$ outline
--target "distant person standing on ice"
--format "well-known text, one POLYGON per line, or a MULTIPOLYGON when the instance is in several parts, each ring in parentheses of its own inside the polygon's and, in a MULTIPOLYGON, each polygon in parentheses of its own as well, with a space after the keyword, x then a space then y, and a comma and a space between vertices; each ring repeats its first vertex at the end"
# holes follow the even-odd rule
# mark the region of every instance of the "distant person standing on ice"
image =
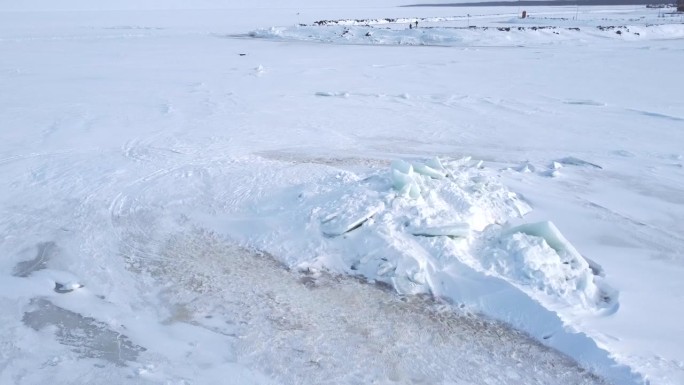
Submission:
POLYGON ((413 23, 410 23, 409 26, 410 29, 413 29, 413 23))
POLYGON ((418 28, 418 22, 416 19, 415 24, 415 28, 418 28))

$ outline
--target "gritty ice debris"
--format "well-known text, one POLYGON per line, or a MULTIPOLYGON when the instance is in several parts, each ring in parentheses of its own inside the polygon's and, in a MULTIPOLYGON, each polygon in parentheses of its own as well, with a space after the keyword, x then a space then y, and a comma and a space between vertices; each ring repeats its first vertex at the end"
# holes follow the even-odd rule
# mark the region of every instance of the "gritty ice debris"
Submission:
MULTIPOLYGON (((367 284, 365 280, 330 274, 312 267, 288 270, 270 256, 242 249, 211 232, 195 231, 176 236, 163 246, 161 254, 165 274, 157 277, 162 282, 180 282, 172 288, 175 298, 192 298, 184 308, 192 318, 192 323, 219 333, 240 336, 234 340, 237 362, 248 361, 253 368, 265 368, 276 384, 411 384, 415 383, 430 384, 507 384, 514 378, 523 383, 603 385, 599 378, 591 380, 591 373, 566 367, 574 364, 563 356, 533 341, 524 333, 512 332, 506 324, 468 315, 428 296, 397 296, 382 284, 367 284), (204 282, 200 289, 191 284, 197 280, 204 282), (533 363, 535 370, 526 370, 528 362, 533 363), (511 367, 515 376, 500 367, 511 367)), ((417 264, 405 263, 388 267, 388 274, 398 268, 411 272, 392 281, 406 293, 427 294, 429 275, 420 271, 417 264)), ((361 236, 349 242, 342 238, 324 239, 334 244, 359 243, 361 236)))

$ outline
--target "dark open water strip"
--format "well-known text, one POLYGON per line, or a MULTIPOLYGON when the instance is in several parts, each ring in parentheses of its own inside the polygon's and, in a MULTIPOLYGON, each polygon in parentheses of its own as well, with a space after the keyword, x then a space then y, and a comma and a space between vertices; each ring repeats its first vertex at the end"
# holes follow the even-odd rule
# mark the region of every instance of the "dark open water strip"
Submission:
POLYGON ((401 7, 487 7, 510 6, 575 6, 579 5, 584 6, 608 6, 631 5, 663 4, 663 1, 635 0, 573 0, 569 1, 565 0, 522 0, 518 1, 496 1, 474 2, 435 4, 419 4, 405 5, 401 7))

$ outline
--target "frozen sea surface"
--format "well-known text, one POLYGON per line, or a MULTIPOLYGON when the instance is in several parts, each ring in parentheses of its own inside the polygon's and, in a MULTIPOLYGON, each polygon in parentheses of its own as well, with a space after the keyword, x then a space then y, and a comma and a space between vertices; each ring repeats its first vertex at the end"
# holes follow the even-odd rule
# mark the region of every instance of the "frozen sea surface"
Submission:
POLYGON ((684 333, 682 329, 684 178, 682 77, 677 76, 683 58, 681 17, 644 7, 536 7, 524 21, 513 7, 397 7, 397 2, 352 0, 333 6, 307 0, 286 3, 263 0, 238 5, 206 0, 193 3, 154 0, 107 2, 26 0, 0 3, 0 342, 0 384, 139 383, 483 383, 597 383, 673 385, 684 383, 684 333), (397 160, 424 165, 398 176, 392 184, 390 164, 397 160), (443 179, 433 157, 454 163, 470 154, 467 168, 455 165, 443 179), (449 44, 421 45, 423 35, 451 39, 449 44), (247 38, 252 31, 266 31, 263 39, 247 38), (340 21, 328 28, 313 23, 323 20, 340 21), (420 21, 420 29, 408 29, 408 21, 420 21))

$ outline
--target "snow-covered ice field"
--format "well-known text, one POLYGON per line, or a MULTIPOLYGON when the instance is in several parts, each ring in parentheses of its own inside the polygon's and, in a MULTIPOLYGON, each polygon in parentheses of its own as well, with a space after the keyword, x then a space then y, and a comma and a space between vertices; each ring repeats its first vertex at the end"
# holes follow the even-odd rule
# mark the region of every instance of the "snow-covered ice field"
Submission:
POLYGON ((243 384, 684 384, 684 165, 684 19, 669 9, 648 9, 643 6, 527 7, 530 18, 520 19, 521 7, 399 7, 412 3, 386 0, 314 1, 181 1, 61 2, 0 0, 0 384, 201 384, 220 383, 243 384))

